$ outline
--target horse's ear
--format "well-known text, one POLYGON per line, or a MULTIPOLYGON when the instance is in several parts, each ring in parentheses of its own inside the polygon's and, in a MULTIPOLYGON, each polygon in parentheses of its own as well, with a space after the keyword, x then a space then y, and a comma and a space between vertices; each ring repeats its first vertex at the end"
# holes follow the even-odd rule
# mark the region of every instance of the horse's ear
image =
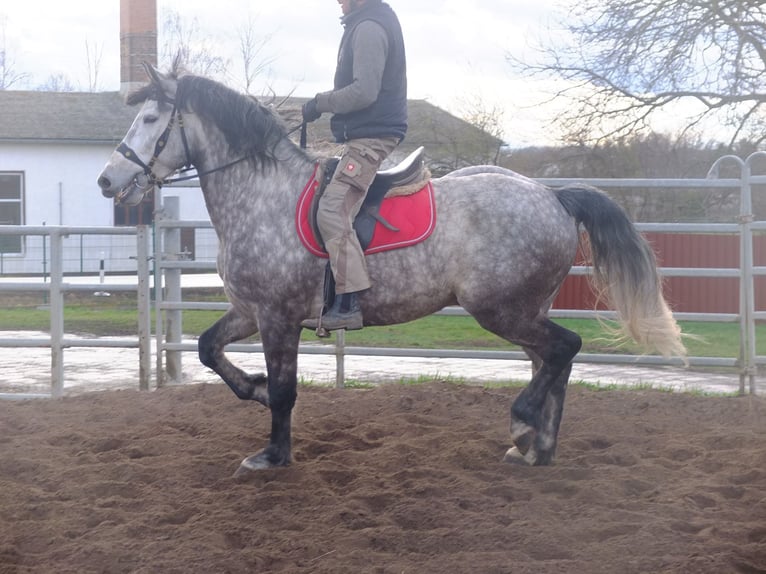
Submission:
POLYGON ((142 64, 151 82, 157 84, 161 83, 162 77, 161 73, 150 63, 146 61, 143 61, 142 64))
POLYGON ((155 67, 148 62, 144 61, 143 66, 150 79, 152 84, 160 88, 167 98, 168 100, 172 101, 175 97, 177 84, 173 79, 160 73, 155 67))

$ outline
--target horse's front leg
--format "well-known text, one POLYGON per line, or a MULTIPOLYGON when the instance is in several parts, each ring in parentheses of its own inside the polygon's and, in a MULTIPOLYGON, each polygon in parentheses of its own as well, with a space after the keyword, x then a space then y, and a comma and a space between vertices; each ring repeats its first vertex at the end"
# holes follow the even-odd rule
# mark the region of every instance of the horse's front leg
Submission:
POLYGON ((258 332, 258 326, 254 317, 247 316, 232 308, 211 327, 202 334, 198 342, 198 350, 200 361, 219 375, 224 382, 232 389, 238 398, 245 400, 254 400, 269 407, 269 396, 267 386, 267 377, 262 373, 248 374, 232 364, 226 357, 224 351, 225 345, 245 338, 258 332))
POLYGON ((291 415, 297 396, 297 357, 301 329, 299 325, 286 325, 284 320, 274 320, 260 317, 261 333, 268 375, 269 404, 272 417, 270 440, 268 446, 256 454, 244 459, 234 476, 241 476, 253 471, 288 465, 292 462, 291 449, 291 415))

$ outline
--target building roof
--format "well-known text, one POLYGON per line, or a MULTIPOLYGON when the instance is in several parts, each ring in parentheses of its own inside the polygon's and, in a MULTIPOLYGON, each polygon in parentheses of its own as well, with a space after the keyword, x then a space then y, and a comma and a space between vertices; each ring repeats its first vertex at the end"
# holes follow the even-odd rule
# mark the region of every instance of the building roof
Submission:
POLYGON ((0 142, 51 143, 93 143, 116 144, 122 139, 136 114, 136 110, 127 106, 119 92, 97 92, 91 93, 69 92, 21 91, 0 91, 0 142))

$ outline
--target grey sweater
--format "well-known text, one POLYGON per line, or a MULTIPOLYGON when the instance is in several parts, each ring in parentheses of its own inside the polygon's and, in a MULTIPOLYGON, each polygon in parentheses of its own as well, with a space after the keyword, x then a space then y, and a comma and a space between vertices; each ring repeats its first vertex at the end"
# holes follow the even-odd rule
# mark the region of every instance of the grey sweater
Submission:
POLYGON ((317 110, 323 113, 344 114, 364 109, 376 101, 381 88, 382 79, 388 55, 388 39, 385 30, 377 23, 371 20, 367 20, 360 23, 354 31, 352 42, 354 56, 353 69, 354 82, 341 89, 317 94, 317 110))

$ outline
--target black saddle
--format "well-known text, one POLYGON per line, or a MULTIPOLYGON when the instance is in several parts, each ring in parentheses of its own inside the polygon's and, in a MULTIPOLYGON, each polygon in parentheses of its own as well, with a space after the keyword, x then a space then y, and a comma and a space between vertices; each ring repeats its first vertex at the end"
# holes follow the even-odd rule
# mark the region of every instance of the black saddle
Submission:
MULTIPOLYGON (((390 189, 415 183, 421 176, 424 164, 424 147, 420 146, 399 164, 389 169, 379 171, 370 187, 359 213, 355 219, 353 225, 363 251, 370 244, 376 223, 380 223, 388 229, 394 231, 400 231, 382 217, 378 211, 385 196, 390 189)), ((316 213, 318 205, 318 201, 327 185, 332 179, 340 158, 331 158, 326 162, 324 174, 320 189, 315 197, 311 211, 311 224, 317 237, 321 242, 321 237, 316 224, 316 213)))

